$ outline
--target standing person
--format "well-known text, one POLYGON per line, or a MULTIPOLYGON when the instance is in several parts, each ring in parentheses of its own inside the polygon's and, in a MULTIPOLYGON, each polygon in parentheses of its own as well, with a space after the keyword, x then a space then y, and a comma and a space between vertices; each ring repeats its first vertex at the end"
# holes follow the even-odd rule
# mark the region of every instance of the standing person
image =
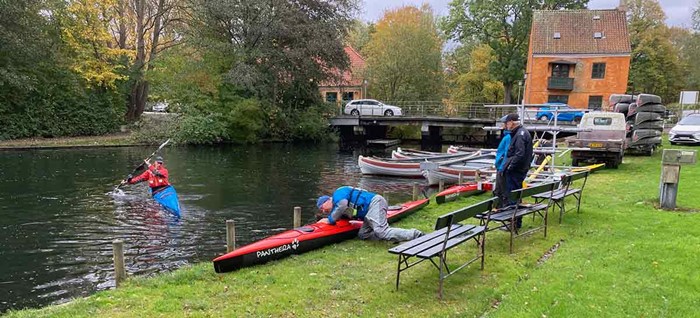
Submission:
MULTIPOLYGON (((507 152, 506 157, 504 172, 506 187, 506 193, 510 193, 511 191, 521 189, 526 176, 530 168, 533 155, 533 149, 532 138, 529 132, 520 124, 518 113, 512 113, 507 115, 505 121, 506 129, 510 131, 511 139, 510 145, 507 152)), ((522 217, 516 218, 516 229, 522 227, 522 217)), ((513 202, 508 198, 508 205, 518 204, 520 202, 513 202)))
POLYGON ((335 224, 336 221, 344 217, 355 219, 364 220, 363 224, 358 234, 359 239, 387 240, 399 242, 411 240, 424 235, 421 231, 414 229, 402 229, 389 227, 387 219, 387 215, 388 203, 382 196, 362 189, 348 186, 343 186, 334 191, 331 197, 325 195, 318 198, 317 202, 317 206, 321 212, 329 216, 320 220, 329 224, 335 224))
POLYGON ((496 175, 495 186, 493 192, 494 196, 499 197, 499 207, 503 207, 507 205, 508 201, 505 178, 504 172, 508 149, 511 141, 510 131, 505 128, 507 115, 500 119, 503 124, 503 135, 497 149, 495 161, 496 175))

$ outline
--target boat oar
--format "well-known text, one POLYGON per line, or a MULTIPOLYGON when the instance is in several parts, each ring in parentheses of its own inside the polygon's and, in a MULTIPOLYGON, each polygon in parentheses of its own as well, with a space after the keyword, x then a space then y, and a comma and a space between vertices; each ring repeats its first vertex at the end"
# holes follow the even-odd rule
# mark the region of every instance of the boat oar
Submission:
MULTIPOLYGON (((145 161, 149 160, 154 156, 165 146, 172 140, 168 139, 163 143, 151 154, 142 161, 130 174, 130 175, 135 173, 145 165, 145 161)), ((125 181, 127 180, 123 179, 115 188, 115 190, 117 190, 126 183, 125 181)))

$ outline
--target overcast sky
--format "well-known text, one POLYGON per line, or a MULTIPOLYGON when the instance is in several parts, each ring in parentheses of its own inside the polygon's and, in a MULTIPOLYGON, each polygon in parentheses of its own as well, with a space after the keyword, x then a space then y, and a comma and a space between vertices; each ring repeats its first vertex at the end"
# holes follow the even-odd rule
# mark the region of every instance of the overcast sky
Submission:
MULTIPOLYGON (((364 21, 376 21, 380 19, 386 9, 390 9, 406 5, 414 5, 419 6, 424 3, 429 3, 437 15, 447 15, 449 11, 448 6, 449 0, 362 0, 363 6, 361 16, 364 21)), ((693 10, 697 5, 697 0, 659 0, 660 3, 667 16, 666 24, 673 26, 691 27, 691 15, 693 10)), ((617 7, 619 0, 589 0, 589 9, 611 9, 617 7)))

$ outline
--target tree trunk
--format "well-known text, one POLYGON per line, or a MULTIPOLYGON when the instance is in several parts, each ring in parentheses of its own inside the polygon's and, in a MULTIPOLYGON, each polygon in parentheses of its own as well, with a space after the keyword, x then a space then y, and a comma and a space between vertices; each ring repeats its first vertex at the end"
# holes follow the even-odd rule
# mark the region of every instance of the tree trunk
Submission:
POLYGON ((127 110, 126 119, 131 122, 135 121, 138 119, 145 109, 145 107, 148 96, 149 85, 147 81, 141 79, 135 83, 129 95, 129 109, 127 110))
POLYGON ((512 102, 512 93, 513 83, 511 82, 505 82, 503 83, 504 91, 504 104, 511 104, 512 102))
POLYGON ((144 28, 145 0, 136 0, 135 6, 136 12, 136 27, 135 31, 136 37, 136 56, 134 62, 132 76, 136 78, 129 94, 128 107, 126 115, 126 121, 131 122, 136 121, 144 111, 147 97, 148 87, 148 83, 144 80, 145 64, 145 33, 144 28))

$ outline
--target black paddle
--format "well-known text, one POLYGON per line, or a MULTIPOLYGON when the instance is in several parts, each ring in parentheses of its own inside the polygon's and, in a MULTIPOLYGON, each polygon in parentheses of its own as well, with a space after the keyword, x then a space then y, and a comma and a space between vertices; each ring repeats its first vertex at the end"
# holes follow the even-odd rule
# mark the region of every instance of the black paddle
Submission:
MULTIPOLYGON (((165 146, 169 143, 171 139, 167 139, 164 143, 159 146, 156 150, 141 162, 130 174, 130 175, 135 173, 145 165, 145 161, 149 160, 154 156, 165 146)), ((117 190, 126 183, 126 179, 123 179, 120 184, 115 187, 115 190, 117 190)))

